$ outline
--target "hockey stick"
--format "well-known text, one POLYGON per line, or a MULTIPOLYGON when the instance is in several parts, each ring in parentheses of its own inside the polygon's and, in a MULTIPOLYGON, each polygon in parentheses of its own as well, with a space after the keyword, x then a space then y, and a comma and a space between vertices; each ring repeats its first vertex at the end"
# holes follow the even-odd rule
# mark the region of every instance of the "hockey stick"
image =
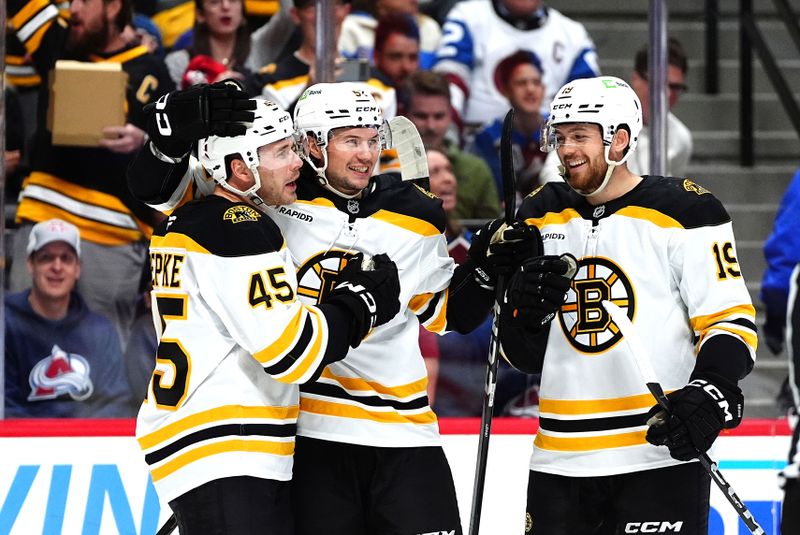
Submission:
MULTIPOLYGON (((484 400, 482 409, 481 424, 474 482, 469 529, 469 535, 478 535, 483 498, 488 452, 494 405, 494 397, 497 380, 497 374, 499 350, 499 340, 498 336, 500 304, 504 286, 504 277, 500 276, 497 281, 491 334, 489 348, 484 400)), ((500 149, 501 172, 503 185, 503 195, 505 212, 504 217, 506 224, 511 224, 514 218, 516 197, 515 186, 515 174, 511 144, 511 138, 513 123, 513 108, 507 112, 503 122, 500 149)))
POLYGON ((164 525, 157 531, 156 535, 170 535, 178 527, 178 522, 174 512, 168 519, 164 525))
MULTIPOLYGON (((671 414, 670 403, 663 390, 658 380, 648 354, 642 343, 634 326, 626 313, 615 304, 609 301, 602 301, 603 305, 622 334, 629 346, 638 370, 645 381, 648 389, 667 415, 671 414)), ((716 462, 712 460, 706 452, 699 455, 699 462, 709 474, 722 493, 733 507, 745 525, 753 535, 765 535, 765 531, 757 522, 748 508, 735 492, 719 470, 716 462)))

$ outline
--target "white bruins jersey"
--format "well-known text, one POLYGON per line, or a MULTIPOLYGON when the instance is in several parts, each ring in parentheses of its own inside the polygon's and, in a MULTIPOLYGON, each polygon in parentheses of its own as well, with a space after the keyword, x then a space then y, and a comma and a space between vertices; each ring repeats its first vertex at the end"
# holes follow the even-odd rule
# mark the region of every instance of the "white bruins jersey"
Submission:
MULTIPOLYGON (((277 480, 290 480, 300 393, 297 384, 312 379, 320 370, 332 334, 322 311, 299 302, 294 267, 279 230, 267 216, 245 203, 235 203, 218 196, 211 196, 182 206, 154 232, 150 249, 153 285, 152 296, 153 314, 159 341, 155 367, 146 398, 138 415, 136 434, 160 497, 167 502, 213 479, 244 475, 277 480)), ((341 356, 348 345, 341 343, 341 356)))
POLYGON ((495 70, 500 62, 520 50, 535 52, 543 67, 542 79, 546 92, 541 111, 547 114, 552 97, 564 83, 577 78, 598 76, 600 72, 595 47, 584 26, 547 6, 540 11, 540 26, 519 28, 500 17, 489 0, 468 0, 456 3, 448 14, 443 27, 443 37, 438 50, 434 70, 456 76, 462 83, 451 84, 453 105, 467 124, 485 124, 506 114, 509 106, 508 100, 500 93, 495 83, 495 70))
POLYGON ((745 344, 754 362, 756 345, 755 313, 738 264, 731 220, 722 205, 709 191, 687 179, 645 177, 631 192, 605 204, 593 207, 563 183, 547 183, 523 201, 518 217, 540 229, 546 255, 574 254, 580 267, 562 308, 551 322, 544 360, 540 396, 540 428, 535 440, 530 466, 532 470, 569 476, 602 476, 675 465, 666 448, 647 444, 645 414, 655 403, 620 332, 600 303, 608 299, 626 311, 640 335, 660 382, 668 393, 686 385, 702 345, 714 336, 727 336, 745 344))
POLYGON ((385 447, 431 446, 439 444, 438 421, 429 404, 426 392, 427 374, 418 341, 420 323, 432 332, 443 333, 447 330, 446 314, 449 284, 454 268, 444 235, 445 217, 439 200, 413 185, 389 175, 374 176, 368 192, 362 200, 347 200, 318 185, 315 174, 306 166, 298 183, 298 201, 291 205, 268 210, 281 229, 297 266, 298 293, 305 302, 311 304, 319 302, 334 285, 345 260, 351 255, 361 252, 371 255, 385 253, 397 264, 401 289, 399 314, 386 324, 374 329, 358 347, 349 351, 345 360, 328 365, 317 382, 302 385, 298 435, 339 442, 385 447))

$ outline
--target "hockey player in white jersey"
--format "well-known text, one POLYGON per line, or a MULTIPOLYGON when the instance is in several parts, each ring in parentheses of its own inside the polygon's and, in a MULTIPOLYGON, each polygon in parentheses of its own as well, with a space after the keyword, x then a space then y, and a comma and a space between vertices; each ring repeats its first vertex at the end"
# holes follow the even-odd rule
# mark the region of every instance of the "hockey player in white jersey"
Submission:
MULTIPOLYGON (((388 138, 382 115, 372 96, 353 83, 311 85, 302 95, 295 109, 295 126, 309 137, 309 151, 298 183, 298 200, 291 205, 266 208, 282 231, 297 269, 298 295, 310 304, 324 301, 341 274, 342 264, 354 254, 384 251, 397 263, 401 289, 399 313, 347 354, 346 363, 328 365, 316 382, 302 385, 292 490, 297 534, 364 535, 371 533, 462 533, 452 476, 440 443, 437 421, 426 396, 427 377, 418 342, 419 324, 436 333, 470 331, 485 320, 493 299, 493 286, 498 273, 509 273, 525 258, 540 252, 540 236, 527 225, 498 233, 489 256, 490 240, 501 222, 490 222, 475 235, 470 252, 471 260, 455 268, 443 232, 447 221, 438 198, 394 175, 372 175, 381 150, 388 138)), ((187 175, 194 174, 195 184, 203 180, 182 161, 169 170, 135 171, 129 178, 135 194, 149 203, 168 210, 182 197, 187 175)))
MULTIPOLYGON (((210 195, 180 207, 154 231, 150 248, 153 284, 152 305, 159 341, 153 377, 138 417, 136 433, 158 493, 173 508, 181 534, 294 534, 289 492, 299 405, 299 384, 316 380, 325 366, 344 357, 349 349, 398 313, 399 282, 396 265, 383 254, 372 257, 372 269, 363 269, 361 256, 351 257, 324 299, 312 305, 301 303, 294 265, 279 228, 259 207, 294 203, 301 164, 290 115, 270 101, 257 100, 252 122, 241 136, 225 137, 211 135, 199 141, 198 159, 215 183, 210 195)), ((151 146, 142 150, 156 170, 170 168, 183 149, 175 150, 174 138, 193 124, 202 128, 210 119, 207 87, 194 90, 195 101, 177 92, 165 96, 156 108, 158 128, 151 128, 151 146)))
POLYGON ((580 78, 597 76, 600 72, 595 47, 584 26, 537 0, 469 0, 456 3, 448 14, 443 27, 444 34, 438 50, 433 70, 446 74, 451 83, 452 104, 464 123, 479 126, 504 115, 510 105, 495 83, 497 66, 505 59, 522 50, 535 53, 542 60, 542 81, 546 90, 541 112, 546 113, 555 91, 566 82, 580 78))
POLYGON ((756 345, 755 313, 738 264, 731 220, 722 205, 709 191, 689 180, 632 174, 625 163, 635 149, 642 123, 640 102, 627 83, 611 76, 568 82, 556 94, 543 138, 546 150, 557 150, 566 183, 549 182, 530 195, 521 206, 517 217, 541 230, 545 255, 528 261, 511 277, 502 311, 500 335, 504 356, 516 367, 531 374, 541 371, 540 424, 530 464, 526 530, 551 535, 639 533, 645 525, 684 535, 707 534, 710 477, 698 462, 690 462, 709 449, 722 429, 736 427, 742 418, 743 397, 737 383, 753 368, 756 345), (607 299, 624 309, 638 331, 671 403, 672 415, 666 418, 648 391, 620 331, 600 303, 607 299), (574 279, 567 277, 568 264, 559 256, 569 252, 578 259, 574 279))

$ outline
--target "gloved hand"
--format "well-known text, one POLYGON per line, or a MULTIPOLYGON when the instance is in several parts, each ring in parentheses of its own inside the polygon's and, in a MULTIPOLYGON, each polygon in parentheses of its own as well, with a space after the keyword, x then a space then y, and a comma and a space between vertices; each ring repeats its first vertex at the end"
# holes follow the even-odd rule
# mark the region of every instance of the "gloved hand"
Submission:
POLYGON ((564 302, 577 268, 577 262, 572 255, 566 254, 560 257, 552 255, 535 257, 524 263, 512 276, 506 290, 503 311, 513 317, 514 323, 537 330, 551 321, 564 302))
POLYGON ((397 266, 385 253, 373 256, 371 262, 365 262, 362 252, 349 259, 346 265, 338 275, 338 282, 325 302, 339 304, 350 310, 352 315, 350 347, 356 348, 372 328, 385 324, 398 314, 400 310, 399 294, 400 288, 397 266))
POLYGON ((152 143, 158 151, 169 158, 180 159, 190 151, 194 141, 213 135, 226 136, 235 136, 244 134, 248 123, 253 121, 256 104, 235 80, 226 80, 209 85, 204 84, 170 92, 144 108, 145 113, 149 113, 147 131, 152 143))
POLYGON ((688 461, 698 457, 710 448, 722 429, 737 427, 742 419, 744 400, 741 390, 736 384, 721 376, 711 373, 697 374, 686 386, 667 395, 670 402, 670 410, 671 414, 667 415, 661 407, 656 404, 648 413, 648 429, 645 440, 655 445, 668 447, 673 458, 682 461, 688 461))
POLYGON ((542 254, 543 247, 541 236, 537 227, 528 225, 520 221, 515 221, 510 226, 505 224, 502 219, 495 219, 487 223, 473 235, 468 254, 476 265, 476 277, 481 285, 488 288, 494 288, 498 276, 510 276, 525 260, 542 254))

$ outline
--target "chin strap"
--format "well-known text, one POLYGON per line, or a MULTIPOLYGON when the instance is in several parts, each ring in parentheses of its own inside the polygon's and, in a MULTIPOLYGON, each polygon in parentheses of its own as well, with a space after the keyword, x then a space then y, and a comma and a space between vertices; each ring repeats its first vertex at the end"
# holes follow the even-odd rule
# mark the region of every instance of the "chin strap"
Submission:
POLYGON ((562 178, 570 187, 573 191, 585 197, 590 198, 599 194, 605 189, 609 182, 615 168, 620 165, 626 162, 632 151, 629 150, 619 161, 612 161, 609 156, 611 147, 609 145, 604 148, 604 157, 608 167, 600 186, 593 191, 587 192, 573 188, 566 176, 567 172, 563 164, 559 164, 558 167, 559 174, 562 178))

